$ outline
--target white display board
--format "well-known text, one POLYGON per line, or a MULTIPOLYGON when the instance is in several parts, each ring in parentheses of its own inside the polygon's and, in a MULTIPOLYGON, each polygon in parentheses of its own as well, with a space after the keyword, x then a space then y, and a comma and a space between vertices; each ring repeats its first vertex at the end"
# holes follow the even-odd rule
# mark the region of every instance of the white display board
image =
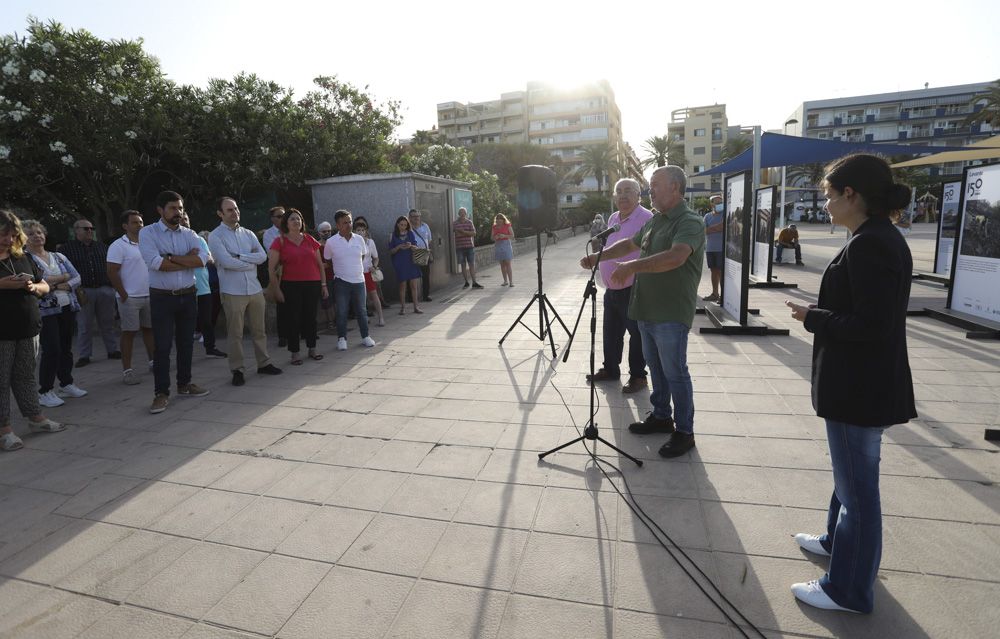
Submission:
POLYGON ((994 322, 1000 322, 1000 164, 987 166, 966 167, 959 221, 959 236, 953 262, 952 284, 949 295, 948 308, 994 322))
POLYGON ((955 240, 962 189, 962 181, 943 183, 943 193, 941 201, 941 208, 938 227, 934 274, 950 275, 953 248, 955 240))
POLYGON ((773 208, 775 187, 760 188, 755 194, 755 205, 753 218, 754 240, 754 246, 751 273, 757 280, 767 281, 770 274, 771 251, 773 244, 773 208))
POLYGON ((723 295, 722 303, 723 309, 742 324, 746 323, 746 293, 747 287, 746 254, 749 244, 746 234, 751 231, 746 227, 748 218, 746 214, 747 198, 746 190, 749 185, 746 172, 726 179, 724 250, 723 295))

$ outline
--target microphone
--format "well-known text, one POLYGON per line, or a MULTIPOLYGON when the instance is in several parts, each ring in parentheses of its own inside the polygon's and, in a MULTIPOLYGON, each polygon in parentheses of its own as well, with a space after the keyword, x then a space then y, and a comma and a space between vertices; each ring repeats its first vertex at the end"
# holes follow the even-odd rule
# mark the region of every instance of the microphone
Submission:
POLYGON ((616 224, 608 228, 604 231, 592 237, 591 239, 603 242, 612 234, 617 232, 621 230, 621 224, 616 224))

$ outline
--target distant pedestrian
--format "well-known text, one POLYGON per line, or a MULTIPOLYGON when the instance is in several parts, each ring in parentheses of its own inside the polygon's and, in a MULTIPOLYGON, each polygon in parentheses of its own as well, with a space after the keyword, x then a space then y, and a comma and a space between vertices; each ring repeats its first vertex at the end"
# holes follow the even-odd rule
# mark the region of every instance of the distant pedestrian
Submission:
POLYGON ((423 264, 418 264, 421 272, 422 302, 431 302, 432 300, 429 295, 431 287, 430 274, 431 264, 434 260, 433 249, 433 239, 430 227, 423 219, 421 212, 416 209, 409 210, 409 220, 416 240, 415 244, 416 248, 422 248, 427 250, 427 262, 423 264))
POLYGON ((503 279, 501 286, 514 287, 512 272, 513 249, 512 242, 514 235, 510 221, 504 214, 498 212, 494 219, 491 235, 494 242, 494 256, 500 266, 503 279))
MULTIPOLYGON (((268 210, 269 218, 272 223, 270 227, 261 232, 262 238, 261 243, 266 252, 269 250, 275 239, 281 236, 281 222, 286 213, 286 209, 281 206, 275 206, 268 210)), ((275 306, 278 340, 278 348, 284 348, 287 344, 287 337, 286 337, 288 325, 286 309, 283 303, 276 303, 275 306)), ((263 286, 268 286, 269 281, 265 280, 261 282, 263 286)), ((265 267, 263 272, 266 274, 270 271, 265 267)))
POLYGON ((709 302, 718 302, 723 268, 723 234, 725 222, 723 199, 721 195, 713 195, 710 200, 713 208, 704 217, 706 240, 705 254, 706 258, 706 263, 710 270, 712 293, 702 299, 709 302))
POLYGON ((375 312, 378 327, 385 326, 382 304, 378 292, 378 282, 374 277, 375 272, 381 273, 379 266, 379 258, 376 245, 370 236, 370 231, 365 217, 360 216, 353 221, 354 232, 364 238, 368 249, 364 259, 364 270, 366 297, 367 302, 372 304, 375 312))
POLYGON ((400 216, 395 222, 394 231, 389 240, 389 248, 396 279, 399 285, 400 315, 405 315, 406 291, 409 287, 413 304, 413 312, 419 314, 423 312, 418 305, 418 288, 421 275, 420 270, 413 262, 412 250, 416 245, 416 238, 411 228, 407 216, 400 216))
POLYGON ((457 257, 462 270, 462 274, 465 281, 463 288, 469 288, 471 275, 471 287, 475 289, 484 288, 476 281, 474 240, 476 233, 475 227, 469 216, 466 208, 461 207, 458 212, 458 220, 454 221, 453 228, 457 257))
MULTIPOLYGON (((332 331, 336 329, 336 322, 335 303, 332 295, 329 295, 325 298, 321 298, 320 303, 320 307, 324 312, 327 330, 332 331)), ((317 226, 318 240, 321 246, 325 246, 326 243, 333 234, 333 228, 330 222, 324 221, 317 226)), ((326 280, 328 284, 333 281, 334 276, 331 261, 323 259, 326 280)))

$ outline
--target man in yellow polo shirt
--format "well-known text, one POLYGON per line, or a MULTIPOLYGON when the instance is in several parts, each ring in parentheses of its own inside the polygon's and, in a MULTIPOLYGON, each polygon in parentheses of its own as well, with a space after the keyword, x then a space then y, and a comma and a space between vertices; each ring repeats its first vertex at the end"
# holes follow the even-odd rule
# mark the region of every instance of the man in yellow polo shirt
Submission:
MULTIPOLYGON (((615 260, 639 249, 640 258, 619 263, 611 277, 613 281, 622 282, 634 276, 628 317, 637 321, 642 338, 643 352, 651 373, 653 410, 644 421, 631 424, 628 429, 635 434, 665 433, 670 436, 659 452, 662 457, 676 457, 682 455, 696 445, 693 434, 694 418, 693 388, 686 362, 688 335, 695 313, 698 287, 701 279, 705 245, 705 228, 702 218, 689 208, 683 198, 686 187, 686 176, 679 166, 667 166, 656 169, 650 179, 650 196, 656 213, 632 238, 625 238, 605 249, 601 260, 615 260)), ((596 255, 589 255, 580 261, 583 268, 592 268, 596 255)))

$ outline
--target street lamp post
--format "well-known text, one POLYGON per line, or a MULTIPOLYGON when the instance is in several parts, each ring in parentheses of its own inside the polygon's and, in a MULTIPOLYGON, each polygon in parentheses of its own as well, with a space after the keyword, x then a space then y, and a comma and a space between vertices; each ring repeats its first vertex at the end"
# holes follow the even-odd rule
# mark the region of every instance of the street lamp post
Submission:
MULTIPOLYGON (((781 187, 780 210, 780 227, 784 229, 785 225, 786 188, 786 166, 783 164, 781 168, 781 187)), ((800 123, 797 119, 791 118, 784 123, 783 128, 783 134, 787 134, 787 126, 800 123)))

